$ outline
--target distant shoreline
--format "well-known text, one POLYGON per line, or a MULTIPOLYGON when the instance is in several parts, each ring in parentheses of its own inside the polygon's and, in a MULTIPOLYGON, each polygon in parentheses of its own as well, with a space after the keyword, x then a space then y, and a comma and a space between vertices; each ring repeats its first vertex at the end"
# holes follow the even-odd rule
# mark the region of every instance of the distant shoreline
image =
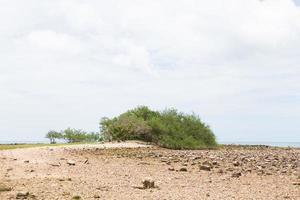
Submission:
POLYGON ((221 142, 218 144, 234 145, 265 145, 275 147, 293 147, 300 148, 300 142, 221 142))

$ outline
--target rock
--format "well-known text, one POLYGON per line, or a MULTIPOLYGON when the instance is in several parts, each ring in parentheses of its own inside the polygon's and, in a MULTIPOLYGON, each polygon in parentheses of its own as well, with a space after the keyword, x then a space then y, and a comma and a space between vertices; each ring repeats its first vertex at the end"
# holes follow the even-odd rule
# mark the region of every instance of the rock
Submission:
POLYGON ((234 171, 234 169, 232 168, 227 168, 226 171, 234 171))
POLYGON ((98 195, 94 195, 94 198, 97 199, 102 198, 98 195))
POLYGON ((25 160, 24 163, 29 163, 29 160, 25 160))
POLYGON ((81 200, 82 198, 80 196, 76 195, 77 196, 73 196, 72 199, 73 200, 81 200))
POLYGON ((231 175, 233 176, 231 177, 238 178, 242 175, 241 172, 235 172, 231 175))
POLYGON ((272 175, 272 172, 266 172, 266 175, 272 175))
POLYGON ((22 192, 18 192, 16 196, 16 199, 27 199, 29 196, 29 192, 21 191, 22 192))
POLYGON ((188 171, 187 168, 183 167, 178 170, 182 172, 187 172, 188 171))
POLYGON ((8 172, 13 170, 13 168, 8 168, 7 171, 8 172))
POLYGON ((211 166, 207 165, 200 165, 199 169, 200 167, 200 170, 208 171, 211 171, 211 166))
POLYGON ((59 162, 57 163, 50 163, 51 166, 56 167, 60 167, 61 165, 59 162))
POLYGON ((300 186, 300 182, 294 182, 293 185, 295 185, 300 186))
POLYGON ((148 162, 139 162, 138 166, 139 165, 150 165, 150 163, 148 162))
POLYGON ((71 160, 68 160, 67 163, 69 166, 75 166, 76 162, 75 164, 75 161, 71 160))
POLYGON ((212 163, 208 162, 210 161, 205 161, 201 164, 203 165, 212 167, 213 166, 212 163))
POLYGON ((237 167, 238 166, 240 166, 240 163, 238 161, 234 161, 236 162, 233 162, 233 165, 237 167))
POLYGON ((218 165, 218 162, 216 161, 212 161, 213 166, 214 165, 218 165))
POLYGON ((143 187, 143 189, 146 189, 155 188, 155 183, 151 178, 147 178, 142 181, 143 187))
POLYGON ((5 185, 0 184, 0 192, 7 192, 12 190, 13 189, 5 185))
POLYGON ((176 170, 172 167, 168 168, 169 171, 174 171, 176 170))

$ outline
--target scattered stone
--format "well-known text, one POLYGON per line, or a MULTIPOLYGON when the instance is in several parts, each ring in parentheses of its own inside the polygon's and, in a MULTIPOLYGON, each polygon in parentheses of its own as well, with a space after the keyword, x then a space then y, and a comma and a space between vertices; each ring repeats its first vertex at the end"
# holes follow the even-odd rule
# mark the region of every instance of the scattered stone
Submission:
POLYGON ((226 171, 231 171, 231 172, 235 170, 232 168, 227 168, 226 171))
POLYGON ((172 167, 168 168, 169 171, 174 171, 176 170, 172 167))
POLYGON ((199 169, 200 167, 200 170, 208 171, 211 171, 211 166, 207 165, 200 165, 199 169))
POLYGON ((29 196, 29 192, 21 191, 22 192, 18 192, 16 196, 16 199, 27 199, 29 196))
POLYGON ((187 168, 183 167, 178 170, 181 172, 187 172, 188 171, 187 168))
POLYGON ((213 166, 214 165, 218 165, 218 162, 216 161, 212 161, 213 166))
POLYGON ((201 164, 203 165, 212 167, 213 166, 212 163, 208 162, 210 161, 205 161, 201 164))
POLYGON ((76 162, 75 164, 75 161, 71 160, 68 160, 67 163, 69 166, 75 166, 76 162))
POLYGON ((295 185, 300 186, 300 182, 294 182, 293 185, 295 185))
POLYGON ((235 172, 231 175, 233 176, 231 177, 238 178, 242 175, 241 172, 235 172))
POLYGON ((96 190, 107 191, 109 191, 109 188, 105 186, 99 186, 101 187, 97 187, 96 190))
POLYGON ((69 196, 71 194, 68 192, 63 192, 62 195, 65 196, 69 196))
POLYGON ((57 163, 50 163, 51 166, 56 167, 60 167, 61 165, 59 162, 57 163))

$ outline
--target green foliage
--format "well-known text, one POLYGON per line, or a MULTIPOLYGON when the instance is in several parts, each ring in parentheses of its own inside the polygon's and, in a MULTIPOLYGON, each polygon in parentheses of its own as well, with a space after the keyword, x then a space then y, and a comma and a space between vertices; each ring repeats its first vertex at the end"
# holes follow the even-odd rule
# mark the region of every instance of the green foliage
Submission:
POLYGON ((93 142, 102 140, 102 138, 100 134, 98 133, 93 133, 95 132, 88 133, 84 131, 79 129, 74 129, 68 128, 60 132, 53 131, 49 131, 46 136, 46 138, 50 139, 50 143, 54 144, 55 142, 56 144, 56 139, 63 139, 67 141, 69 143, 88 142, 93 142))
POLYGON ((107 118, 103 118, 100 123, 102 128, 102 133, 105 139, 110 140, 126 140, 141 139, 146 138, 148 134, 150 134, 151 129, 144 120, 133 115, 126 113, 125 113, 116 118, 111 119, 111 120, 107 118))
POLYGON ((56 131, 51 130, 45 135, 47 136, 45 137, 49 139, 51 144, 55 144, 56 143, 56 139, 62 139, 63 137, 61 133, 60 132, 56 132, 56 131))
POLYGON ((191 115, 178 112, 176 109, 170 109, 160 112, 150 110, 148 107, 142 106, 126 112, 117 117, 111 119, 107 118, 103 118, 100 123, 102 135, 103 134, 105 140, 125 140, 138 139, 149 142, 152 142, 167 148, 178 149, 195 149, 216 146, 216 141, 214 135, 208 126, 201 122, 200 118, 194 114, 191 115))

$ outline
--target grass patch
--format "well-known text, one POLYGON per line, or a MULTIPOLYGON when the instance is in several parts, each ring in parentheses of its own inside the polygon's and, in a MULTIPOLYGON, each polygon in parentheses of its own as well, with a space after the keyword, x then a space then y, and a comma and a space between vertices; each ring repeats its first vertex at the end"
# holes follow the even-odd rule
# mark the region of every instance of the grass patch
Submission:
POLYGON ((22 148, 26 148, 43 147, 60 146, 79 145, 77 144, 96 144, 96 142, 82 142, 78 143, 63 143, 49 144, 41 143, 23 144, 18 143, 14 144, 0 144, 0 150, 6 150, 22 148))

